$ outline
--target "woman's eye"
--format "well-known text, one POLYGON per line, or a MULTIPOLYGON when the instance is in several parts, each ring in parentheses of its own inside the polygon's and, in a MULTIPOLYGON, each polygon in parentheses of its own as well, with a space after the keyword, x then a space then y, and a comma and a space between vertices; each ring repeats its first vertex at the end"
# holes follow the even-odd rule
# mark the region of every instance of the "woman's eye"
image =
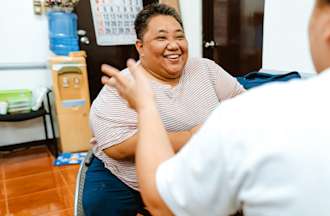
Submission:
POLYGON ((155 39, 159 40, 166 40, 166 37, 162 36, 160 36, 155 39))

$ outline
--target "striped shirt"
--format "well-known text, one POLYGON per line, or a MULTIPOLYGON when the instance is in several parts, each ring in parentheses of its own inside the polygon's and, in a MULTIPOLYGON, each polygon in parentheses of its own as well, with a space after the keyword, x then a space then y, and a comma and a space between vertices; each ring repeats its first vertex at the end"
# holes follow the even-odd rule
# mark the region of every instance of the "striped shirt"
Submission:
MULTIPOLYGON (((244 88, 231 76, 213 61, 201 58, 192 58, 187 61, 178 84, 174 87, 150 79, 150 83, 154 93, 157 106, 162 120, 165 127, 168 132, 173 132, 189 130, 195 126, 203 123, 220 102, 244 92, 244 88)), ((95 156, 104 162, 106 168, 108 169, 122 181, 133 189, 138 190, 138 186, 136 174, 136 168, 134 162, 130 161, 118 161, 111 158, 104 153, 103 150, 126 140, 134 135, 137 131, 137 116, 136 112, 127 106, 127 102, 120 97, 115 89, 105 85, 93 103, 90 112, 90 121, 93 132, 97 142, 93 149, 95 156)), ((131 76, 128 70, 126 69, 121 72, 127 76, 131 76)))

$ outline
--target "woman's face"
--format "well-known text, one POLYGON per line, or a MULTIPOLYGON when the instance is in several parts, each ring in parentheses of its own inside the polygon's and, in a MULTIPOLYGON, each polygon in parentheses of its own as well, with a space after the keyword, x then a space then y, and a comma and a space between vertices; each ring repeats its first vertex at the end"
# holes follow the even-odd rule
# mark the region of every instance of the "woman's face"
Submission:
POLYGON ((146 30, 143 36, 142 40, 137 40, 136 47, 140 55, 141 62, 145 69, 155 77, 161 80, 166 81, 174 80, 179 78, 187 61, 188 55, 188 44, 183 31, 180 25, 176 20, 176 19, 170 16, 158 15, 150 19, 146 30))

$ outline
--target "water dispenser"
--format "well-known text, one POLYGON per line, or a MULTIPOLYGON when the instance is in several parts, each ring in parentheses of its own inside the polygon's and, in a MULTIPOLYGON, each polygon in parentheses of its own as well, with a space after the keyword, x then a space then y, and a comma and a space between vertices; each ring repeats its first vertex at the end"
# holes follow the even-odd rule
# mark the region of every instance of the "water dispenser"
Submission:
POLYGON ((49 48, 57 55, 62 55, 67 56, 70 52, 79 50, 78 38, 77 29, 77 16, 73 12, 57 11, 48 11, 48 18, 49 40, 49 48))
POLYGON ((82 56, 75 57, 69 56, 67 57, 61 56, 52 57, 50 61, 55 99, 55 104, 59 128, 61 148, 63 152, 77 152, 86 150, 90 148, 89 141, 92 135, 89 125, 89 116, 90 104, 87 73, 85 58, 82 56))

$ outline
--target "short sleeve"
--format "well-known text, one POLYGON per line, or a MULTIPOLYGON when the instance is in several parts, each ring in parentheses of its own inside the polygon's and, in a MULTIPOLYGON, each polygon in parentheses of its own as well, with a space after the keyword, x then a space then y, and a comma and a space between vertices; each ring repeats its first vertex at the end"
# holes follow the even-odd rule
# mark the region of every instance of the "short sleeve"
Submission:
POLYGON ((209 60, 207 60, 207 62, 209 73, 213 83, 216 93, 218 97, 219 101, 222 101, 236 96, 244 92, 245 92, 245 90, 243 86, 232 76, 221 67, 213 61, 209 60))
POLYGON ((239 208, 235 200, 236 188, 231 186, 234 185, 230 179, 226 164, 228 163, 229 159, 224 153, 225 145, 231 145, 231 140, 219 134, 217 125, 221 122, 225 124, 221 118, 219 106, 197 134, 193 136, 190 142, 185 145, 181 151, 177 153, 174 157, 161 164, 157 170, 156 177, 157 188, 162 198, 165 202, 176 215, 207 215, 222 215, 226 216, 235 213, 239 208))
POLYGON ((136 112, 129 108, 126 101, 125 101, 120 97, 115 89, 107 86, 104 86, 99 95, 93 103, 90 114, 90 123, 97 141, 97 146, 103 150, 112 146, 120 143, 124 141, 134 135, 137 131, 137 117, 136 112))

